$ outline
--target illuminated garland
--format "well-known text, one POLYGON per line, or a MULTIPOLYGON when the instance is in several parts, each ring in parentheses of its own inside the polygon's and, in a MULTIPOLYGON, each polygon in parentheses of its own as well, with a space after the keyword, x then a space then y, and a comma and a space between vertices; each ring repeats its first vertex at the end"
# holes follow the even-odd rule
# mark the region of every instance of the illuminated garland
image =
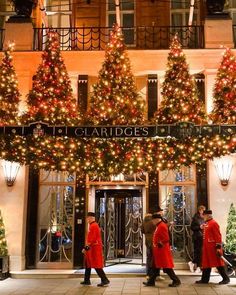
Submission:
MULTIPOLYGON (((106 177, 122 173, 128 175, 141 172, 153 172, 166 169, 177 169, 183 165, 188 166, 194 164, 202 165, 208 159, 235 152, 236 146, 236 136, 208 136, 188 137, 183 140, 172 138, 112 138, 108 139, 90 138, 86 139, 80 138, 56 137, 38 134, 25 137, 10 135, 0 137, 0 158, 18 162, 29 165, 35 169, 41 169, 74 172, 81 176, 85 175, 106 177)), ((144 102, 137 93, 128 58, 124 48, 122 36, 119 27, 115 26, 111 36, 111 40, 106 49, 105 61, 99 74, 98 82, 95 86, 91 101, 90 109, 86 122, 94 124, 111 124, 115 125, 138 124, 144 124, 144 102)), ((46 49, 43 55, 43 60, 34 78, 33 87, 29 94, 28 99, 29 110, 22 118, 22 122, 27 123, 39 120, 52 124, 71 125, 78 125, 82 123, 81 116, 76 110, 68 75, 60 55, 56 33, 51 33, 46 49)), ((154 119, 158 124, 190 121, 196 124, 206 122, 206 117, 203 105, 198 98, 195 84, 188 72, 188 67, 176 36, 172 43, 162 92, 163 96, 162 104, 154 119)))

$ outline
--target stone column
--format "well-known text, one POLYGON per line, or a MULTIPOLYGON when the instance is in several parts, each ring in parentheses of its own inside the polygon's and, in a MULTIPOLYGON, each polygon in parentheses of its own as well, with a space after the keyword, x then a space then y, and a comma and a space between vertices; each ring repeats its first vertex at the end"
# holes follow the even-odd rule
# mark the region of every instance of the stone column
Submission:
POLYGON ((5 24, 5 35, 3 47, 6 49, 8 45, 9 42, 14 42, 15 44, 15 50, 20 51, 28 51, 33 49, 33 26, 30 18, 22 18, 15 16, 16 17, 11 17, 5 24))
POLYGON ((232 48, 234 47, 233 36, 233 26, 232 19, 230 19, 228 15, 227 15, 223 17, 221 16, 217 17, 217 15, 215 16, 208 16, 205 20, 204 28, 205 38, 205 48, 219 48, 222 46, 232 48))

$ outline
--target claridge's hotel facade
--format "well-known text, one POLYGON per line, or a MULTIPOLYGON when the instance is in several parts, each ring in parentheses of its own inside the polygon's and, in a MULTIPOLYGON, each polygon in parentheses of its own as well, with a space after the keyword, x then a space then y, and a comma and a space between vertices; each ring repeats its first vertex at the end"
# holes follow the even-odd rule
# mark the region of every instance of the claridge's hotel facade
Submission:
POLYGON ((165 216, 172 224, 171 231, 173 252, 176 268, 184 268, 192 253, 190 222, 199 204, 212 209, 214 217, 220 224, 224 242, 226 239, 227 219, 232 202, 236 206, 236 139, 235 135, 236 125, 236 1, 144 0, 60 0, 38 0, 33 5, 20 6, 17 0, 11 5, 7 0, 1 0, 0 29, 1 64, 0 71, 0 208, 5 230, 11 272, 29 269, 71 269, 83 266, 82 250, 87 229, 85 220, 86 212, 94 211, 102 231, 105 265, 120 262, 143 264, 147 257, 140 225, 146 212, 154 212, 159 205, 164 209, 165 216), (15 181, 6 178, 6 169, 17 170, 15 181), (6 86, 10 76, 16 80, 13 84, 6 86), (9 161, 21 165, 9 168, 9 161), (14 51, 9 42, 14 40, 14 51), (114 26, 117 21, 121 26, 114 26))

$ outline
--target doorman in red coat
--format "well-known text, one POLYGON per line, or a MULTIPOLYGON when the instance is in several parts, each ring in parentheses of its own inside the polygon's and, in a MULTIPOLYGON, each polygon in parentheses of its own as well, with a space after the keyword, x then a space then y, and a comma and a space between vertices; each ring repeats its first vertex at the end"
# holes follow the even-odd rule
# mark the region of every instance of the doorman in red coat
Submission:
POLYGON ((211 270, 212 267, 216 267, 219 273, 223 279, 219 284, 227 284, 231 281, 225 271, 223 259, 219 258, 223 255, 222 244, 222 239, 219 226, 217 222, 212 218, 212 210, 204 210, 203 214, 205 222, 203 230, 203 237, 202 260, 202 270, 203 268, 201 280, 195 282, 201 284, 206 284, 209 282, 211 270))
POLYGON ((107 286, 110 282, 106 276, 106 275, 103 269, 104 264, 103 261, 103 249, 100 229, 99 225, 96 223, 95 218, 95 213, 91 212, 87 212, 87 221, 89 225, 89 228, 86 240, 86 244, 82 251, 85 256, 85 270, 84 281, 81 282, 81 284, 86 285, 91 285, 90 278, 91 272, 91 268, 95 268, 96 271, 98 275, 101 279, 101 283, 96 286, 107 286))
POLYGON ((162 220, 162 215, 156 213, 152 215, 153 221, 156 227, 153 238, 153 262, 154 264, 153 269, 153 273, 147 282, 142 283, 146 286, 155 286, 155 282, 156 278, 159 273, 160 269, 163 268, 163 271, 168 274, 168 276, 172 279, 172 283, 168 287, 178 287, 181 283, 179 279, 176 275, 173 269, 174 265, 169 242, 170 238, 169 237, 168 225, 162 220))

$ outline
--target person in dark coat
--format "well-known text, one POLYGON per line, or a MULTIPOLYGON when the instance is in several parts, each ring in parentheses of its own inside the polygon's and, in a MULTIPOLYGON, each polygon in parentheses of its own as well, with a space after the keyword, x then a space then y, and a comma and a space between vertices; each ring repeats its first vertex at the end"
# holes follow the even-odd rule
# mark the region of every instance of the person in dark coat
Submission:
POLYGON ((95 218, 95 213, 91 212, 87 212, 87 221, 89 225, 89 229, 87 234, 86 243, 86 244, 82 251, 85 257, 85 270, 84 281, 81 282, 81 284, 86 285, 91 285, 90 278, 91 272, 91 268, 95 268, 95 270, 100 278, 101 278, 101 283, 96 286, 107 286, 110 282, 107 277, 103 269, 104 264, 103 253, 103 248, 102 244, 101 233, 98 223, 96 223, 95 218))
POLYGON ((154 213, 152 216, 154 224, 156 225, 156 227, 153 238, 153 261, 154 265, 153 272, 151 276, 147 282, 142 282, 146 286, 155 286, 155 281, 158 273, 162 267, 163 271, 168 274, 168 276, 172 279, 172 283, 168 287, 176 287, 181 284, 180 280, 176 275, 173 269, 174 265, 173 263, 173 259, 170 248, 169 240, 169 235, 168 226, 162 219, 162 215, 160 214, 154 213))
MULTIPOLYGON (((146 255, 147 256, 146 261, 146 270, 147 278, 151 277, 152 273, 153 265, 153 253, 152 249, 153 239, 153 235, 155 231, 156 227, 152 220, 152 215, 151 213, 147 213, 144 218, 141 228, 141 232, 145 235, 146 255)), ((158 205, 156 214, 157 213, 162 215, 163 213, 163 209, 159 207, 158 205)), ((160 280, 164 280, 164 279, 160 274, 160 269, 159 272, 157 270, 157 279, 160 280)))
POLYGON ((218 283, 221 284, 229 284, 230 280, 225 270, 224 265, 224 261, 220 258, 223 254, 222 243, 222 239, 219 226, 217 222, 213 219, 211 210, 205 210, 203 214, 204 214, 205 225, 203 231, 203 241, 202 264, 202 270, 203 268, 201 280, 195 282, 198 284, 206 284, 209 282, 211 270, 212 267, 216 267, 223 280, 218 283))
POLYGON ((196 271, 197 273, 201 272, 201 258, 203 239, 203 232, 204 220, 203 213, 206 208, 204 208, 206 207, 202 205, 198 207, 197 213, 193 216, 190 228, 191 228, 192 232, 193 232, 192 237, 193 245, 194 249, 193 254, 193 260, 188 262, 189 268, 190 266, 190 271, 192 272, 196 271))
POLYGON ((143 233, 145 237, 146 253, 146 273, 147 277, 150 277, 152 273, 153 260, 152 253, 152 245, 153 235, 156 227, 152 221, 152 215, 151 213, 147 213, 144 218, 141 228, 141 232, 143 233))

